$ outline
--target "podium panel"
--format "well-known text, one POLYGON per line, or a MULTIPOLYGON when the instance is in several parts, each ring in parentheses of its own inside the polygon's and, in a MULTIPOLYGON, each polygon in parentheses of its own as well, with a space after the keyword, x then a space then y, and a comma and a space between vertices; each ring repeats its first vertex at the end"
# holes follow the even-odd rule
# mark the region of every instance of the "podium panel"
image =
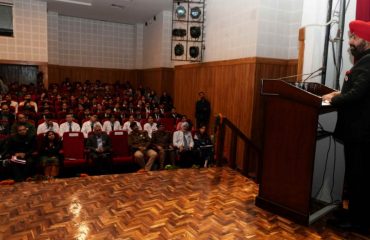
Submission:
MULTIPOLYGON (((315 212, 324 213, 325 211, 312 200, 312 189, 317 140, 320 137, 326 137, 318 135, 318 121, 320 114, 336 111, 332 107, 322 103, 321 96, 334 90, 318 83, 298 83, 275 80, 263 80, 261 92, 264 98, 265 105, 264 112, 264 140, 260 184, 259 193, 256 199, 256 205, 260 207, 293 220, 294 221, 303 224, 308 224, 318 217, 315 212)), ((333 207, 325 207, 329 210, 333 207)))

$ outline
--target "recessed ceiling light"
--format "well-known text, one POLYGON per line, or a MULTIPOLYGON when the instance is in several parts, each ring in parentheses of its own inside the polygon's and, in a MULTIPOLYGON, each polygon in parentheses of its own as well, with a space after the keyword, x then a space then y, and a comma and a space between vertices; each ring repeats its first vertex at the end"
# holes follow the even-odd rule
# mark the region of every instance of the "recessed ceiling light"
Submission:
POLYGON ((62 2, 66 3, 75 4, 87 6, 92 6, 92 4, 88 2, 83 2, 72 0, 53 0, 57 2, 62 2))

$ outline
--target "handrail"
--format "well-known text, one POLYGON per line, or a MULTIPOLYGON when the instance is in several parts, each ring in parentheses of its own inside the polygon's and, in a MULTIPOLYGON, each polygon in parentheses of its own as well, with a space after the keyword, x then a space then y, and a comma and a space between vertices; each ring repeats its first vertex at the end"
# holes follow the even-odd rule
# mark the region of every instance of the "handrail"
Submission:
POLYGON ((216 146, 216 162, 218 166, 222 166, 222 161, 227 158, 224 155, 226 128, 228 128, 232 131, 231 135, 230 150, 230 155, 228 161, 230 167, 239 171, 246 176, 255 179, 258 183, 259 179, 258 173, 260 165, 261 151, 259 147, 251 140, 236 126, 227 118, 223 117, 221 121, 218 126, 218 134, 216 146), (238 145, 237 143, 239 137, 244 143, 243 165, 241 169, 236 163, 237 155, 237 149, 238 145), (251 161, 255 163, 254 169, 250 169, 251 161))

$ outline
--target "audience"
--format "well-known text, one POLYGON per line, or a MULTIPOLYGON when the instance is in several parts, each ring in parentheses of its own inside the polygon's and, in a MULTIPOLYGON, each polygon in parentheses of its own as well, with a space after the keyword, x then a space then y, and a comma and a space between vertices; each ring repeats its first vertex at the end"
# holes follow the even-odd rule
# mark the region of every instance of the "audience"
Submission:
POLYGON ((117 121, 115 116, 116 115, 112 114, 107 118, 110 120, 106 120, 103 124, 103 131, 107 133, 109 135, 110 132, 112 131, 116 131, 121 130, 121 126, 119 121, 117 121))
POLYGON ((201 125, 194 135, 194 146, 199 152, 200 162, 202 166, 207 167, 210 162, 211 162, 213 155, 213 147, 212 142, 206 130, 206 126, 205 125, 201 125))
POLYGON ((158 130, 152 133, 152 138, 151 142, 156 148, 159 153, 160 167, 160 169, 164 169, 165 162, 166 158, 166 153, 168 153, 170 162, 173 165, 175 165, 175 161, 174 150, 172 143, 172 134, 169 132, 165 131, 165 125, 159 122, 158 125, 158 130))
POLYGON ((144 124, 143 130, 147 132, 149 137, 152 138, 152 133, 158 130, 157 125, 157 123, 155 123, 152 115, 151 114, 148 118, 148 122, 144 124))
POLYGON ((44 174, 47 179, 52 179, 58 175, 59 171, 59 166, 62 159, 61 149, 62 147, 62 142, 59 136, 55 132, 50 130, 50 131, 46 132, 45 136, 42 142, 39 152, 41 163, 44 169, 44 174))
POLYGON ((89 152, 89 157, 95 167, 96 170, 99 171, 108 170, 108 169, 111 165, 111 156, 112 146, 111 141, 109 137, 106 133, 102 131, 102 129, 101 125, 95 124, 93 128, 93 132, 88 138, 86 143, 86 147, 89 152))
POLYGON ((19 113, 17 119, 17 121, 12 125, 11 130, 11 134, 16 134, 18 131, 18 127, 20 126, 24 126, 27 128, 28 134, 32 135, 36 135, 36 130, 35 125, 28 121, 28 120, 26 115, 22 113, 19 113))
POLYGON ((123 130, 128 132, 129 135, 132 132, 131 125, 134 121, 136 124, 136 125, 141 132, 142 129, 141 124, 139 122, 135 121, 134 115, 130 115, 129 118, 129 120, 124 123, 122 129, 123 130))
MULTIPOLYGON (((61 85, 55 84, 50 85, 48 90, 41 86, 36 87, 12 83, 9 87, 9 91, 3 95, 4 99, 1 103, 0 120, 0 133, 7 136, 3 146, 2 156, 17 159, 10 164, 15 180, 20 181, 34 174, 37 170, 37 166, 43 167, 43 172, 47 179, 52 179, 59 174, 59 166, 63 165, 62 141, 64 132, 82 132, 85 139, 85 145, 89 158, 97 170, 106 170, 112 163, 112 147, 109 136, 109 132, 121 130, 127 131, 129 135, 128 140, 135 160, 143 170, 150 171, 159 155, 159 168, 163 170, 166 162, 175 165, 175 148, 179 152, 181 160, 193 157, 194 143, 190 133, 191 125, 185 115, 178 126, 179 130, 172 137, 172 132, 165 131, 165 126, 161 121, 168 123, 165 118, 172 119, 174 126, 180 119, 182 115, 177 113, 171 97, 164 91, 159 98, 155 92, 140 85, 136 90, 127 82, 122 84, 118 82, 113 85, 105 84, 98 81, 94 83, 89 81, 72 83, 67 78, 61 85), (138 122, 147 118, 147 122, 143 126, 138 122), (36 134, 44 134, 45 136, 36 140, 36 134), (36 159, 40 160, 36 166, 36 159), (183 123, 187 124, 182 127, 183 123)), ((201 155, 202 159, 211 159, 206 155, 201 155)), ((196 139, 196 147, 199 152, 199 147, 196 139)), ((194 163, 191 159, 187 163, 194 163)))
POLYGON ((9 137, 7 149, 8 151, 8 157, 14 160, 11 165, 13 172, 14 179, 17 181, 25 180, 26 177, 32 176, 35 169, 34 158, 33 160, 32 154, 36 148, 36 142, 35 135, 30 133, 25 125, 20 125, 16 127, 17 133, 9 137), (24 160, 25 162, 24 164, 17 162, 17 160, 24 160))
POLYGON ((9 106, 7 104, 3 104, 1 107, 0 118, 0 134, 1 134, 5 135, 10 134, 12 124, 14 123, 15 119, 15 118, 14 114, 10 112, 9 106))
POLYGON ((82 126, 81 131, 84 135, 85 138, 88 138, 89 133, 92 132, 95 126, 95 125, 99 125, 101 129, 102 128, 101 124, 97 120, 97 116, 95 115, 91 115, 89 120, 83 123, 82 126))
POLYGON ((195 154, 193 150, 194 144, 193 138, 191 133, 189 130, 189 123, 185 122, 184 121, 181 125, 181 130, 174 132, 173 137, 173 144, 176 149, 177 149, 180 156, 180 162, 181 166, 185 167, 189 167, 193 165, 194 164, 195 154))
POLYGON ((64 134, 66 132, 80 132, 81 129, 79 124, 75 122, 74 123, 74 119, 73 114, 67 114, 65 118, 66 122, 65 122, 60 125, 59 134, 62 138, 64 134))
POLYGON ((143 131, 140 130, 136 122, 132 122, 130 125, 130 129, 132 129, 131 133, 129 134, 129 138, 128 140, 130 148, 134 155, 135 160, 142 168, 142 170, 149 171, 150 171, 157 157, 157 152, 152 149, 150 145, 151 142, 147 132, 143 131), (147 162, 145 164, 145 155, 149 158, 147 162))
POLYGON ((49 114, 44 116, 44 122, 38 125, 37 130, 37 135, 40 134, 44 134, 49 131, 54 131, 54 132, 59 134, 60 130, 59 129, 59 125, 51 120, 51 116, 49 114))

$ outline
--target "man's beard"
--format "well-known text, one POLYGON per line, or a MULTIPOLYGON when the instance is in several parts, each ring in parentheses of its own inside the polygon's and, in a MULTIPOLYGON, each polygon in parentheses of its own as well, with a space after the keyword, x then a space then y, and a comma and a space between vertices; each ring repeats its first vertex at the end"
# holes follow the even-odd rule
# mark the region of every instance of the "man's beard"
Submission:
POLYGON ((360 59, 363 55, 366 50, 366 45, 368 44, 364 41, 362 42, 357 46, 353 45, 350 45, 350 51, 352 55, 353 55, 355 59, 360 59))

